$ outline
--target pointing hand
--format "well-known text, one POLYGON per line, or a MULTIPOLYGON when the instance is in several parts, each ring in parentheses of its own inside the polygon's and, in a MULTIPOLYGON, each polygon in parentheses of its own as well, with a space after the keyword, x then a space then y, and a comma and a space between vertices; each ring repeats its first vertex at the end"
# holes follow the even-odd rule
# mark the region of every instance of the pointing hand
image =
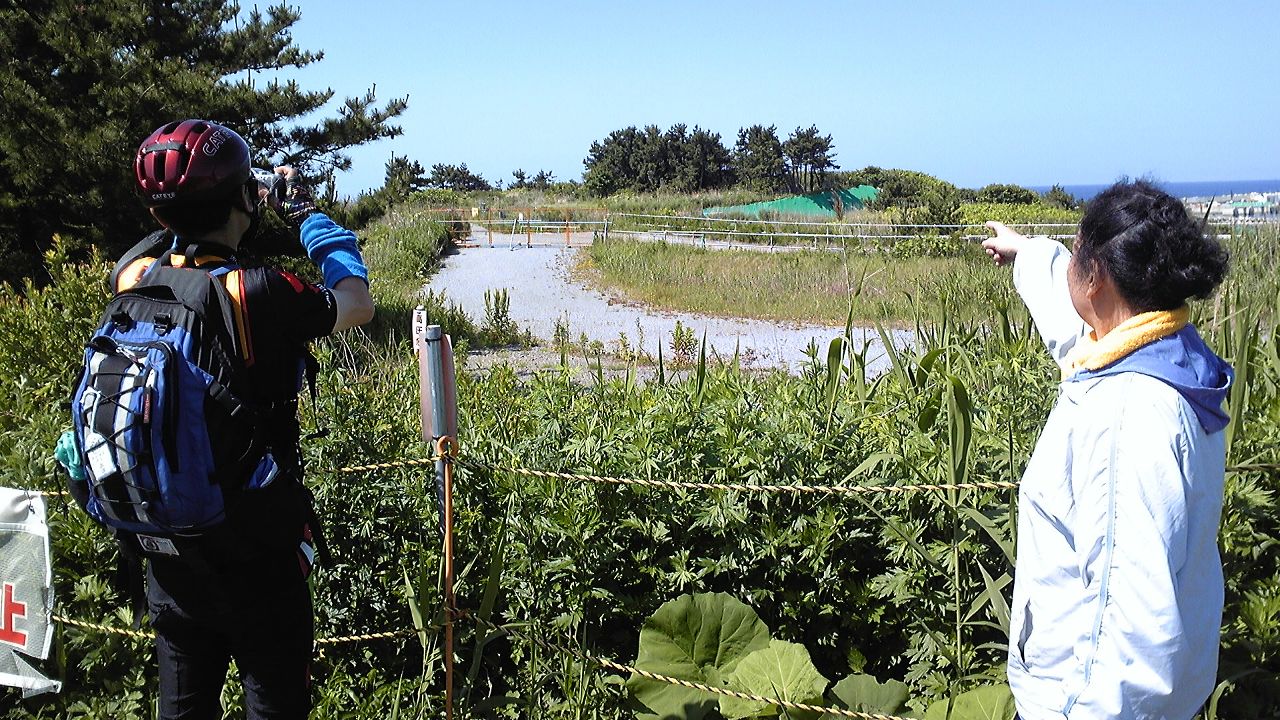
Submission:
POLYGON ((989 221, 984 224, 994 232, 995 236, 986 240, 981 243, 984 249, 997 265, 1003 265, 1012 261, 1026 239, 1023 235, 1009 228, 1003 223, 996 221, 989 221))

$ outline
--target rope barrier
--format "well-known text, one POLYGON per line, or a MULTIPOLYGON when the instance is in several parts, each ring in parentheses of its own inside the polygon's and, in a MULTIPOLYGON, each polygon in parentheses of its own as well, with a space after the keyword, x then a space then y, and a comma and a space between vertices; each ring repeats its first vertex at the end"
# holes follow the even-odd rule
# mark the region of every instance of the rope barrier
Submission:
POLYGON ((153 632, 135 630, 102 624, 87 622, 73 619, 58 615, 53 615, 52 619, 57 622, 66 625, 113 634, 143 639, 151 639, 155 636, 153 632))
MULTIPOLYGON (((348 473, 430 465, 441 459, 458 462, 466 467, 538 478, 581 481, 603 484, 639 486, 670 490, 688 489, 800 494, 905 494, 917 492, 960 490, 1000 490, 1018 488, 1018 483, 1000 481, 948 484, 875 485, 791 485, 691 482, 640 479, 588 474, 580 474, 500 466, 463 458, 438 455, 433 457, 337 468, 336 473, 348 473)), ((605 668, 634 673, 647 678, 757 702, 769 702, 794 709, 827 712, 870 720, 903 720, 890 716, 842 711, 832 708, 820 708, 716 688, 658 675, 600 658, 583 657, 605 668)), ((150 639, 154 633, 78 620, 55 614, 53 620, 65 625, 135 638, 150 639)), ((418 632, 413 629, 398 630, 316 639, 317 646, 361 642, 411 636, 418 632)), ((1270 471, 1280 470, 1280 464, 1256 463, 1228 467, 1226 472, 1270 471)), ((47 496, 70 496, 69 491, 47 491, 33 490, 29 493, 47 496)), ((508 634, 515 634, 506 629, 492 625, 496 629, 508 634)), ((535 638, 526 638, 535 642, 546 642, 535 638)), ((458 617, 472 617, 461 612, 458 617)))
POLYGON ((427 458, 399 461, 353 466, 340 467, 333 472, 344 474, 374 470, 391 469, 405 467, 432 465, 440 459, 447 459, 446 457, 437 455, 427 458))
POLYGON ((401 637, 406 637, 415 635, 418 631, 414 629, 409 628, 399 630, 365 634, 316 639, 315 643, 318 645, 324 645, 343 644, 401 637))
MULTIPOLYGON (((498 466, 455 457, 460 464, 474 468, 552 479, 580 480, 606 484, 650 486, 668 489, 706 489, 803 494, 885 494, 933 491, 987 489, 1013 489, 1018 487, 1017 483, 1001 481, 953 484, 878 485, 871 486, 813 485, 727 484, 635 479, 585 474, 577 474, 498 466)), ((432 465, 440 459, 450 460, 442 455, 425 458, 341 467, 331 471, 340 474, 432 465)), ((1254 463, 1226 467, 1225 471, 1229 473, 1280 471, 1280 464, 1266 463, 1254 463)), ((27 490, 29 494, 50 497, 66 497, 71 494, 67 491, 27 490)))
MULTIPOLYGON (((154 638, 154 632, 148 631, 136 630, 98 623, 93 623, 74 619, 59 615, 53 615, 52 619, 59 623, 84 629, 136 638, 150 640, 154 638)), ((411 628, 399 630, 315 639, 316 645, 334 645, 411 636, 415 635, 418 631, 411 628)))
POLYGON ((996 490, 1018 488, 1018 483, 1001 481, 946 484, 874 485, 789 485, 664 481, 537 470, 513 467, 505 467, 459 458, 458 462, 466 467, 547 479, 577 480, 602 484, 628 485, 650 487, 673 490, 689 489, 802 494, 904 494, 917 492, 991 489, 996 490))
POLYGON ((541 638, 513 631, 465 611, 453 610, 455 617, 470 619, 480 625, 503 634, 537 644, 544 649, 564 654, 611 671, 637 675, 651 680, 712 694, 730 697, 795 710, 818 713, 823 713, 864 720, 910 720, 914 719, 876 713, 867 713, 834 707, 818 706, 721 688, 655 673, 561 646, 541 638))

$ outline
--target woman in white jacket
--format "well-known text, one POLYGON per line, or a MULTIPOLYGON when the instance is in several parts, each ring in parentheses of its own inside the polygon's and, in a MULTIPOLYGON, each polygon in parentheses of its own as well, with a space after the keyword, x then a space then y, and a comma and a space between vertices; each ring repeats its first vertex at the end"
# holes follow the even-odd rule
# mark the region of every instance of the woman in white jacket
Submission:
POLYGON ((1104 718, 1187 720, 1197 712, 1215 685, 1224 581, 1216 540, 1222 501, 1225 458, 1223 404, 1233 371, 1205 345, 1188 319, 1187 298, 1207 298, 1226 275, 1227 252, 1188 215, 1182 203, 1145 181, 1117 183, 1089 202, 1072 254, 1056 241, 1021 236, 998 223, 987 223, 997 234, 983 245, 999 265, 1014 260, 1014 283, 1063 375, 1058 397, 1027 467, 1020 489, 1017 557, 1009 645, 1008 676, 1022 720, 1104 718))

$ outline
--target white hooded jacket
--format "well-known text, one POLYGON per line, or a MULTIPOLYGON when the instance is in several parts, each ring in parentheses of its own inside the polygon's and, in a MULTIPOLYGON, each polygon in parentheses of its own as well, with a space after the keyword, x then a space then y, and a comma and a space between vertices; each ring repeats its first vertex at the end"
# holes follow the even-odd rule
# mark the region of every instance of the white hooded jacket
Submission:
MULTIPOLYGON (((1224 480, 1225 446, 1222 431, 1207 432, 1185 395, 1163 380, 1132 371, 1064 382, 1025 473, 1020 489, 1016 568, 1011 617, 1008 676, 1022 720, 1126 718, 1131 719, 1189 720, 1215 687, 1224 580, 1217 543, 1224 480)), ((1088 329, 1074 310, 1067 291, 1066 268, 1070 255, 1059 242, 1029 237, 1016 256, 1013 280, 1052 356, 1065 368, 1067 356, 1088 329)))

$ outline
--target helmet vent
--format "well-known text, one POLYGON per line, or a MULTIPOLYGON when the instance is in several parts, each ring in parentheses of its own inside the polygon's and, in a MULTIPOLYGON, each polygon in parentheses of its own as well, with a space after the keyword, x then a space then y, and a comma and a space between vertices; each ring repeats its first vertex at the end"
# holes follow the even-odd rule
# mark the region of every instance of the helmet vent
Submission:
POLYGON ((164 164, 166 153, 162 152, 151 153, 152 169, 152 177, 157 181, 162 183, 165 177, 164 172, 164 164))
POLYGON ((208 129, 208 125, 204 123, 197 123, 191 127, 191 132, 195 134, 202 134, 208 129))
POLYGON ((190 158, 190 154, 186 152, 177 151, 177 160, 176 177, 181 178, 186 172, 190 158))

